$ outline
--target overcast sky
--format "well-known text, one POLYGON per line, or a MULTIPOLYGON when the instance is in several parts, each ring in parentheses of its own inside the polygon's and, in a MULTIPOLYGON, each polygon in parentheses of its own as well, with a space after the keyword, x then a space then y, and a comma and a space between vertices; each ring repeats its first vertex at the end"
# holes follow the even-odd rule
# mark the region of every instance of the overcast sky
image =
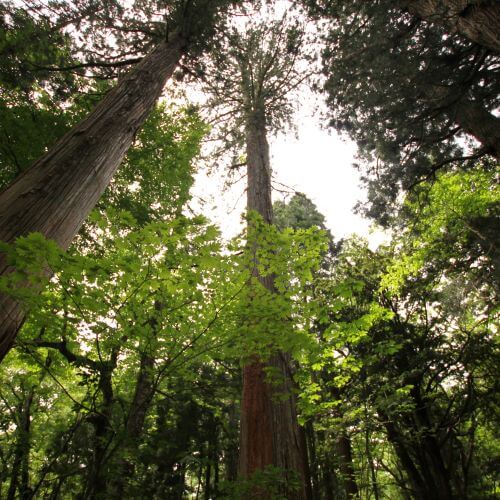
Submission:
MULTIPOLYGON (((298 132, 297 138, 292 133, 269 138, 274 182, 273 200, 284 198, 291 189, 304 193, 316 204, 319 210, 326 218, 327 224, 336 239, 355 233, 365 236, 369 239, 371 246, 376 246, 383 241, 384 235, 379 231, 372 232, 370 228, 371 222, 352 212, 357 201, 366 199, 366 192, 360 185, 359 174, 353 165, 356 148, 355 144, 338 136, 335 131, 327 131, 320 128, 320 112, 309 107, 298 112, 295 120, 298 132)), ((216 172, 210 177, 203 168, 197 175, 193 192, 195 199, 200 198, 205 201, 201 209, 202 213, 211 219, 220 226, 224 237, 229 238, 237 234, 241 229, 240 220, 245 208, 245 193, 246 181, 243 167, 241 179, 229 188, 224 186, 228 171, 216 172)), ((202 205, 195 201, 194 206, 199 210, 202 205)))
MULTIPOLYGON (((317 205, 319 211, 326 217, 327 225, 336 239, 342 238, 354 233, 367 237, 374 248, 387 238, 381 231, 370 230, 371 222, 352 212, 353 208, 358 201, 366 199, 366 192, 360 185, 359 172, 352 166, 356 151, 356 145, 346 139, 341 139, 334 130, 327 131, 321 128, 322 104, 309 88, 303 88, 290 98, 295 101, 297 110, 294 121, 298 134, 289 133, 274 137, 268 137, 270 144, 271 163, 274 179, 273 199, 284 199, 286 193, 280 192, 293 190, 304 193, 317 205)), ((210 178, 204 169, 198 173, 193 191, 195 201, 193 205, 197 210, 202 206, 196 202, 197 196, 207 202, 203 204, 202 212, 220 226, 224 237, 229 238, 237 234, 241 229, 241 214, 245 211, 246 194, 245 196, 246 178, 241 174, 241 180, 229 188, 224 187, 228 177, 227 172, 221 169, 210 178)), ((290 9, 290 1, 282 0, 276 3, 274 9, 262 8, 264 18, 272 11, 277 18, 281 18, 286 11, 290 9)), ((200 93, 192 89, 187 91, 191 100, 201 103, 205 100, 200 93)), ((236 26, 243 27, 246 22, 244 17, 235 19, 236 26)))

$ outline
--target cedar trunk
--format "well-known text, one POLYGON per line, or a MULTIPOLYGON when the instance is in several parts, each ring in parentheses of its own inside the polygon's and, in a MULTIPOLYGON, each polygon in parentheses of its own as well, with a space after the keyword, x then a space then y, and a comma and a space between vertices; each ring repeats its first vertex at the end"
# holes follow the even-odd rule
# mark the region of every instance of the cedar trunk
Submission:
MULTIPOLYGON (((173 34, 168 41, 163 41, 128 74, 118 84, 97 106, 90 115, 71 130, 45 155, 0 194, 0 241, 11 243, 17 238, 33 232, 41 232, 46 238, 55 240, 61 247, 67 248, 107 186, 134 139, 136 133, 147 117, 158 99, 167 80, 172 74, 182 56, 184 41, 179 35, 173 34)), ((24 312, 18 303, 7 296, 0 294, 0 362, 9 350, 24 319, 24 312)), ((12 270, 7 264, 4 255, 0 255, 0 273, 4 275, 12 270)))
POLYGON ((480 1, 462 0, 407 0, 403 3, 410 12, 427 21, 433 21, 443 25, 452 32, 457 32, 474 42, 500 54, 500 7, 497 1, 493 0, 480 1))
MULTIPOLYGON (((296 415, 296 404, 290 369, 290 357, 286 353, 279 352, 266 361, 255 358, 243 368, 243 388, 240 443, 240 474, 247 479, 256 471, 269 466, 277 467, 283 470, 286 477, 294 476, 301 482, 298 491, 287 490, 283 492, 288 500, 308 499, 310 489, 308 485, 306 454, 296 415), (272 367, 281 382, 269 384, 265 373, 266 367, 272 367)), ((246 136, 247 168, 248 172, 247 210, 258 212, 267 224, 271 224, 273 220, 271 194, 271 171, 269 157, 269 148, 266 136, 265 115, 263 111, 253 113, 247 121, 246 136)), ((273 277, 261 277, 254 271, 261 284, 271 291, 275 292, 273 277)), ((266 498, 265 493, 259 490, 259 498, 266 498)))
POLYGON ((425 93, 428 101, 433 108, 438 109, 443 109, 449 119, 459 125, 464 132, 472 136, 482 144, 483 152, 491 155, 500 161, 500 119, 483 107, 481 102, 472 100, 466 96, 457 97, 453 89, 446 89, 442 86, 433 85, 426 88, 425 93))
POLYGON ((456 110, 449 114, 463 130, 473 136, 482 144, 486 151, 500 161, 500 119, 482 107, 479 103, 467 99, 463 99, 457 103, 456 110))

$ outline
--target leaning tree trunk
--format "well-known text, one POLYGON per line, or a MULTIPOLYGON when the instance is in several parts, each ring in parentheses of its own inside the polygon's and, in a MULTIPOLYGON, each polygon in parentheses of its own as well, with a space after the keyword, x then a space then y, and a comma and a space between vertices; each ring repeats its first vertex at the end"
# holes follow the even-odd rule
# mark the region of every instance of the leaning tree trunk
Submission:
MULTIPOLYGON (((271 466, 281 469, 286 479, 293 476, 300 481, 300 488, 296 491, 288 490, 283 492, 288 500, 305 499, 309 497, 306 456, 296 414, 296 404, 290 370, 290 357, 287 353, 279 352, 266 361, 255 358, 243 368, 243 386, 240 445, 240 475, 248 479, 255 472, 271 466), (266 379, 266 370, 270 366, 280 382, 273 381, 271 385, 266 379)), ((248 120, 246 128, 246 144, 248 177, 247 200, 247 210, 258 212, 266 223, 272 224, 271 173, 265 123, 265 113, 261 111, 253 114, 248 120)), ((274 281, 271 276, 261 277, 254 269, 254 274, 265 288, 275 293, 274 281)), ((259 490, 259 498, 266 498, 266 493, 259 490)), ((259 242, 250 242, 255 246, 259 242)))
POLYGON ((500 119, 482 107, 481 104, 467 99, 462 99, 457 104, 455 108, 449 115, 463 130, 477 139, 482 144, 486 151, 500 161, 500 119))
POLYGON ((452 32, 457 32, 474 42, 485 47, 494 52, 500 53, 500 6, 496 0, 404 0, 403 5, 413 14, 423 19, 441 24, 452 32))
POLYGON ((424 90, 426 98, 430 106, 434 109, 442 109, 449 119, 457 124, 466 133, 474 137, 482 146, 484 152, 493 156, 500 161, 500 118, 496 116, 486 109, 479 101, 475 101, 471 99, 466 95, 457 97, 457 92, 452 88, 448 89, 442 86, 434 85, 429 85, 424 90))
MULTIPOLYGON (((0 194, 0 241, 11 243, 18 237, 34 232, 40 232, 47 238, 55 240, 62 248, 67 248, 88 214, 95 205, 110 181, 131 144, 138 130, 149 114, 158 99, 167 80, 172 74, 182 56, 184 43, 181 36, 174 34, 167 41, 163 41, 130 72, 97 106, 90 115, 71 130, 45 155, 0 194)), ((9 350, 24 319, 24 313, 17 302, 5 295, 0 295, 0 362, 9 350)), ((3 276, 11 271, 4 256, 0 255, 0 272, 3 276)))

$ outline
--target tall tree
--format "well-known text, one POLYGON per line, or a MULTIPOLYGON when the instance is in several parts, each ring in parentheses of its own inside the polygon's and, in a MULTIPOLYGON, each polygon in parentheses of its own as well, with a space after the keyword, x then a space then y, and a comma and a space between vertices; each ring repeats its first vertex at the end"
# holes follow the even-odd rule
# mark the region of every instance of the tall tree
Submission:
MULTIPOLYGON (((233 116, 228 126, 244 148, 247 173, 247 212, 258 214, 265 225, 273 224, 271 169, 269 153, 268 134, 279 130, 291 118, 290 93, 297 89, 309 72, 300 73, 297 63, 301 56, 300 51, 303 35, 299 24, 283 20, 247 24, 245 34, 235 29, 228 35, 226 47, 214 55, 213 77, 208 84, 214 98, 214 103, 223 107, 223 113, 233 116)), ((283 474, 284 481, 281 493, 292 499, 309 497, 309 483, 306 452, 302 433, 297 423, 296 406, 289 352, 272 352, 268 359, 256 353, 246 359, 243 371, 243 391, 241 417, 240 456, 240 474, 246 478, 269 467, 276 467, 283 474), (298 479, 297 488, 292 487, 294 475, 298 479)), ((272 274, 262 275, 259 269, 259 224, 250 216, 247 233, 249 251, 252 255, 252 279, 249 287, 262 287, 272 294, 276 294, 275 278, 272 274)), ((247 320, 265 333, 266 327, 256 313, 247 320)), ((260 495, 269 494, 261 490, 260 495)))
MULTIPOLYGON (((185 6, 183 2, 174 2, 167 11, 173 29, 169 31, 164 28, 157 36, 157 45, 131 72, 121 79, 117 85, 97 106, 90 115, 72 129, 45 155, 19 177, 0 194, 0 241, 13 242, 17 237, 40 231, 45 237, 55 240, 62 248, 67 248, 88 214, 102 194, 131 144, 139 128, 149 114, 161 93, 167 79, 171 76, 183 55, 202 38, 210 36, 221 7, 226 6, 227 2, 209 2, 201 0, 185 6)), ((0 361, 8 351, 24 319, 24 313, 16 302, 3 294, 0 298, 0 361)), ((0 256, 0 274, 12 272, 12 268, 4 256, 0 256)))

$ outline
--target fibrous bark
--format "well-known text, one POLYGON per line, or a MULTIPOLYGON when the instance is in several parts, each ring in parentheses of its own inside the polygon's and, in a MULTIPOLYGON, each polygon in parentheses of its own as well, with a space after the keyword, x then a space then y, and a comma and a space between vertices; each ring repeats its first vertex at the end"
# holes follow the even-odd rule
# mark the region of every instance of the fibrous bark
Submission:
POLYGON ((500 119, 483 107, 481 103, 473 100, 466 96, 457 95, 457 91, 453 91, 442 86, 432 85, 425 89, 425 94, 431 106, 436 109, 443 109, 449 119, 457 124, 463 131, 476 139, 481 145, 485 153, 490 154, 500 161, 500 119))
MULTIPOLYGON (((269 466, 277 467, 282 471, 286 479, 292 476, 299 480, 300 486, 298 490, 288 490, 283 492, 289 500, 309 498, 306 453, 297 420, 295 398, 290 370, 290 357, 287 353, 277 352, 266 362, 254 357, 243 369, 243 388, 240 443, 240 474, 248 479, 255 472, 269 466), (278 382, 266 380, 266 368, 271 368, 278 382)), ((266 223, 272 224, 271 173, 269 157, 269 148, 266 136, 265 113, 261 110, 248 117, 246 128, 246 143, 248 182, 247 197, 247 209, 258 213, 266 223)), ((272 292, 276 293, 272 276, 261 277, 254 268, 254 274, 263 286, 272 292)), ((266 498, 266 492, 259 492, 260 498, 266 498)), ((259 242, 252 242, 254 252, 259 242)))
POLYGON ((457 32, 474 42, 485 47, 494 52, 500 53, 500 4, 495 0, 407 0, 402 3, 412 13, 423 19, 443 25, 452 32, 457 32))
POLYGON ((500 119, 483 108, 480 104, 470 100, 461 100, 456 107, 449 115, 466 132, 473 136, 482 144, 486 151, 500 161, 500 119))
MULTIPOLYGON (((40 232, 47 238, 55 240, 61 247, 67 248, 110 181, 131 144, 138 130, 149 114, 158 99, 167 80, 172 74, 182 56, 184 41, 179 35, 173 34, 168 41, 163 41, 130 72, 98 105, 89 116, 73 128, 45 155, 0 194, 0 240, 9 243, 19 237, 34 232, 40 232)), ((24 319, 24 313, 17 302, 5 295, 0 295, 0 361, 9 350, 24 319)), ((0 274, 5 274, 11 271, 4 256, 0 255, 0 274)))

